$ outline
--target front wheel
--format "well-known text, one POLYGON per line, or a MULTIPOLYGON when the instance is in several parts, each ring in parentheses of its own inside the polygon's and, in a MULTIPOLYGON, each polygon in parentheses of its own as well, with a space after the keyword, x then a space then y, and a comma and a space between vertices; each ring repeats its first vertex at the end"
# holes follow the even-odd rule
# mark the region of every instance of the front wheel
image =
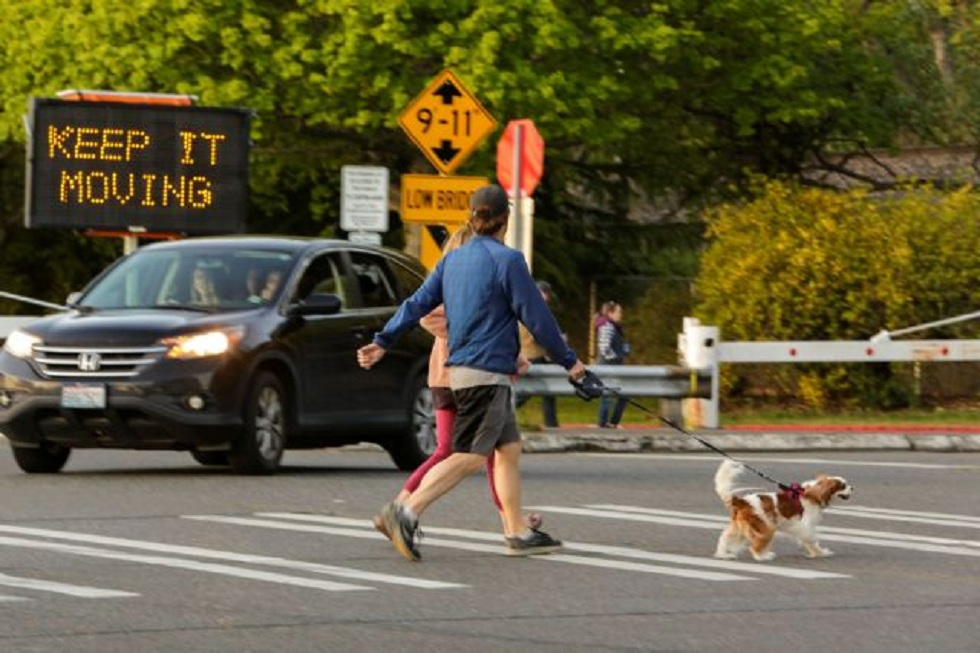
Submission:
POLYGON ((383 445, 398 468, 403 471, 412 471, 422 464, 435 449, 436 441, 435 411, 431 392, 424 377, 420 377, 415 381, 410 399, 408 427, 383 445))
POLYGON ((233 444, 228 456, 228 460, 235 472, 242 474, 271 474, 277 471, 284 451, 289 427, 288 398, 283 385, 277 376, 266 370, 257 374, 251 386, 245 408, 243 433, 233 444))
POLYGON ((12 446, 12 451, 16 462, 22 471, 29 473, 55 473, 60 472, 66 463, 71 452, 70 448, 50 443, 41 443, 40 447, 22 447, 12 446))

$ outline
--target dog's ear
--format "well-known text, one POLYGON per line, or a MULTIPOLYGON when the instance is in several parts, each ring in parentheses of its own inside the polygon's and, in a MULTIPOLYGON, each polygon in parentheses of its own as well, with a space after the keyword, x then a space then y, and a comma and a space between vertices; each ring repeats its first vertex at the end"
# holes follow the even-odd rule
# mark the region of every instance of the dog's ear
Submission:
POLYGON ((826 507, 834 494, 838 489, 838 483, 824 474, 821 474, 816 477, 816 483, 805 491, 805 496, 821 507, 826 507))

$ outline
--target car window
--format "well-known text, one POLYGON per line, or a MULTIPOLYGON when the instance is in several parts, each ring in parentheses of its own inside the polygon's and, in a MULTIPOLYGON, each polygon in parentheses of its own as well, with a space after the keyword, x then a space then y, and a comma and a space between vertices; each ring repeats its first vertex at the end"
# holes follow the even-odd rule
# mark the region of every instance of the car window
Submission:
POLYGON ((390 266, 393 272, 397 282, 397 291, 399 300, 403 300, 409 297, 420 287, 425 278, 418 272, 412 270, 396 261, 393 261, 390 266))
POLYGON ((394 307, 398 305, 399 301, 395 280, 384 257, 366 252, 352 251, 350 257, 353 272, 357 282, 362 308, 394 307))
POLYGON ((301 302, 312 294, 335 294, 340 298, 342 308, 350 308, 352 305, 348 279, 342 257, 335 253, 325 253, 314 258, 304 272, 293 293, 290 300, 293 303, 301 302))
POLYGON ((237 310, 251 305, 248 286, 251 270, 260 270, 265 297, 273 297, 278 279, 288 271, 292 258, 289 253, 272 250, 217 250, 202 247, 177 250, 151 250, 135 253, 112 268, 91 287, 80 301, 81 306, 97 309, 164 307, 180 307, 211 310, 237 310))

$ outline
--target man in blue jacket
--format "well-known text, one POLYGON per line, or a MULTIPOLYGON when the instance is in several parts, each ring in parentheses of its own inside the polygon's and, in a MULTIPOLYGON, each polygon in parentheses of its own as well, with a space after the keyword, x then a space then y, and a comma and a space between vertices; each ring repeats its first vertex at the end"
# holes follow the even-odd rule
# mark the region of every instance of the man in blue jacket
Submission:
POLYGON ((521 443, 511 400, 511 376, 525 370, 517 370, 520 347, 517 326, 519 320, 548 352, 551 360, 567 369, 574 383, 586 377, 587 369, 568 346, 529 271, 522 254, 502 244, 509 216, 509 200, 503 188, 492 184, 478 189, 471 197, 470 225, 476 235, 465 245, 447 254, 415 294, 407 299, 372 342, 358 350, 358 363, 367 370, 379 361, 395 340, 441 303, 445 308, 448 331, 450 385, 457 403, 457 415, 453 432, 453 454, 430 470, 419 487, 403 504, 386 504, 379 518, 383 530, 403 557, 416 562, 420 557, 416 540, 419 516, 431 503, 455 487, 461 480, 484 466, 488 456, 495 452, 494 480, 503 509, 503 525, 508 555, 550 553, 561 547, 561 542, 538 530, 528 528, 523 519, 519 467, 521 443))

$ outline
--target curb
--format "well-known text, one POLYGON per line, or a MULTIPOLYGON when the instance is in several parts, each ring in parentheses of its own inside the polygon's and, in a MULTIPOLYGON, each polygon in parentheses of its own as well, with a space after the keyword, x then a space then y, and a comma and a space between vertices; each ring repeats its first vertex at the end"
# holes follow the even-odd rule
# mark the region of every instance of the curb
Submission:
MULTIPOLYGON (((859 432, 837 431, 800 431, 768 430, 764 426, 754 430, 695 432, 697 436, 725 451, 875 451, 980 452, 980 432, 961 433, 955 428, 948 432, 937 429, 897 432, 892 428, 884 430, 863 429, 859 432)), ((522 433, 523 451, 530 453, 587 452, 648 453, 711 451, 695 439, 667 429, 622 429, 613 431, 560 427, 522 433)))

